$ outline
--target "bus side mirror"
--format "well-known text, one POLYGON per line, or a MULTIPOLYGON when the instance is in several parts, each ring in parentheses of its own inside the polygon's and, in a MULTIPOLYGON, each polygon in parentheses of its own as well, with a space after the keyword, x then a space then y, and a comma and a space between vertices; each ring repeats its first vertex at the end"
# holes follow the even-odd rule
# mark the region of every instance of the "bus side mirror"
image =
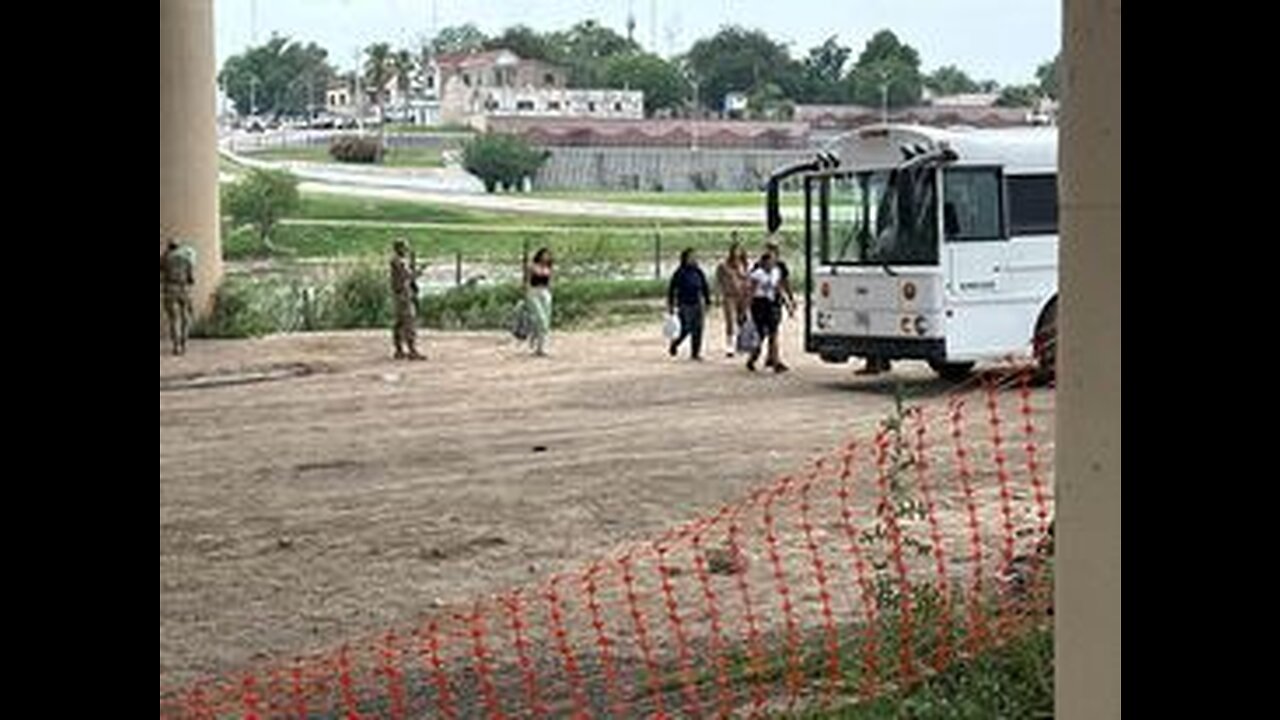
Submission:
POLYGON ((804 172, 810 172, 820 169, 826 161, 820 154, 814 161, 799 163, 784 167, 772 173, 766 184, 766 229, 771 235, 782 225, 782 219, 779 208, 779 194, 781 182, 788 177, 804 172))
POLYGON ((766 229, 769 234, 775 233, 781 225, 782 221, 779 206, 779 180, 775 178, 771 178, 767 183, 766 192, 766 229))

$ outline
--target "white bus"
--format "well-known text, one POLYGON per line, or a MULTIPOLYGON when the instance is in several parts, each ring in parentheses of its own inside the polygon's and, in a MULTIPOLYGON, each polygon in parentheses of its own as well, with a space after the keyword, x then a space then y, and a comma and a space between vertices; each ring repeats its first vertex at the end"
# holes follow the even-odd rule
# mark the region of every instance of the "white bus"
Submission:
POLYGON ((805 202, 805 349, 829 362, 845 362, 856 356, 873 366, 885 367, 893 359, 924 359, 944 378, 965 377, 977 362, 1029 356, 1036 360, 1041 375, 1051 375, 1056 361, 1057 234, 1057 129, 953 130, 897 125, 878 125, 851 132, 833 143, 839 156, 824 152, 816 161, 781 169, 768 183, 768 224, 771 233, 782 223, 776 204, 780 180, 801 173, 805 202))

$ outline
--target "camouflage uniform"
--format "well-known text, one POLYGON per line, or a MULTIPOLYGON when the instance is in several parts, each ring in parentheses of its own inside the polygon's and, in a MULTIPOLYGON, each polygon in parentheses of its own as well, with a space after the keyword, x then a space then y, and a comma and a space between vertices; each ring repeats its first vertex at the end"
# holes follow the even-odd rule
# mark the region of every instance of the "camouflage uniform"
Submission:
POLYGON ((178 244, 167 249, 160 259, 160 273, 164 308, 169 321, 169 327, 174 355, 185 354, 187 338, 192 320, 193 311, 191 290, 194 283, 195 259, 194 249, 178 244))
POLYGON ((390 279, 394 309, 393 339, 396 358, 421 359, 416 347, 416 332, 417 272, 405 255, 406 247, 397 242, 396 251, 390 262, 390 279))

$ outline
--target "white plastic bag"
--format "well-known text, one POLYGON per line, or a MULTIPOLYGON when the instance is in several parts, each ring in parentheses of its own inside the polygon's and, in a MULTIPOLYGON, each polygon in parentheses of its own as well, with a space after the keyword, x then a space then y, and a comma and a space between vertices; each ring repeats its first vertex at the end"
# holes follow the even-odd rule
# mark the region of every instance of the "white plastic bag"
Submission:
POLYGON ((529 339, 533 332, 533 322, 530 309, 526 300, 522 300, 518 302, 513 311, 511 322, 511 331, 513 336, 518 340, 523 341, 529 339))
POLYGON ((748 354, 753 353, 760 347, 761 339, 758 331, 752 319, 748 317, 740 326, 737 338, 737 351, 748 354))
POLYGON ((678 313, 673 312, 668 314, 664 322, 663 329, 663 335, 668 340, 674 340, 679 337, 681 330, 681 325, 678 313))

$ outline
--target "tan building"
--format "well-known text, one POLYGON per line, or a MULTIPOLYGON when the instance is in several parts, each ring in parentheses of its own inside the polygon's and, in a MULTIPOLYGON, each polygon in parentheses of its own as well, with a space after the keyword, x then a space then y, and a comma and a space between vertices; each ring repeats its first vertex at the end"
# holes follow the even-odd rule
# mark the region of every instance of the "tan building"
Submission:
POLYGON ((414 77, 407 91, 402 88, 397 77, 393 75, 385 83, 380 98, 375 98, 373 92, 363 87, 364 101, 362 106, 351 81, 337 81, 326 92, 326 111, 331 115, 343 118, 363 117, 367 121, 375 120, 379 111, 387 121, 403 122, 421 125, 433 125, 439 123, 439 102, 433 90, 427 90, 427 83, 435 78, 429 74, 426 78, 414 77))
POLYGON ((349 83, 343 82, 338 82, 331 85, 326 92, 326 109, 329 113, 337 115, 354 115, 356 106, 354 92, 349 83))
MULTIPOLYGON (((395 75, 389 76, 377 103, 370 88, 361 88, 365 93, 363 112, 367 115, 381 110, 391 120, 421 124, 468 124, 484 129, 486 118, 497 116, 618 119, 643 119, 643 92, 627 90, 567 88, 567 72, 564 68, 539 60, 521 58, 511 51, 501 50, 436 56, 423 72, 414 74, 406 93, 395 75)), ((354 118, 362 109, 356 91, 348 80, 331 85, 326 95, 326 109, 331 115, 354 118)))
POLYGON ((440 121, 447 123, 466 123, 482 125, 484 117, 511 115, 541 117, 612 118, 643 118, 643 92, 627 90, 567 88, 567 73, 564 68, 539 60, 521 58, 510 50, 500 49, 475 53, 438 56, 426 81, 428 88, 438 91, 440 100, 440 121))

